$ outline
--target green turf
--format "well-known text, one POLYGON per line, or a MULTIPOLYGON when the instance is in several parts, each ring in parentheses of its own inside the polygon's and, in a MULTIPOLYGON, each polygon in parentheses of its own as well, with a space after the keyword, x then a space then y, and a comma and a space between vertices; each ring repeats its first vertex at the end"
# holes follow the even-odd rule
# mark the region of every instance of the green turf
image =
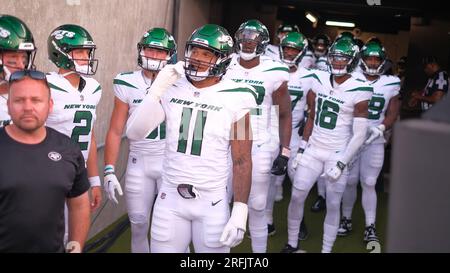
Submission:
MULTIPOLYGON (((358 196, 353 213, 353 231, 346 237, 338 237, 333 248, 333 252, 340 253, 368 253, 372 250, 367 250, 366 245, 363 241, 364 221, 364 215, 361 203, 361 189, 358 187, 358 196)), ((304 241, 300 241, 300 248, 308 252, 315 253, 320 252, 322 244, 323 228, 323 221, 325 216, 325 212, 315 213, 311 212, 310 208, 317 196, 317 189, 314 187, 306 201, 305 210, 305 219, 309 232, 309 237, 304 241)), ((283 201, 275 203, 274 212, 274 221, 276 229, 276 234, 268 239, 268 252, 278 253, 287 241, 287 209, 290 197, 290 183, 285 180, 284 187, 284 196, 283 201)), ((377 232, 380 239, 381 247, 381 251, 383 251, 385 236, 387 213, 387 194, 382 192, 378 192, 377 223, 377 232)), ((117 253, 130 252, 130 245, 131 235, 129 227, 117 240, 108 252, 113 253, 117 253)), ((251 253, 250 239, 245 237, 244 241, 237 247, 231 250, 235 253, 251 253)), ((93 239, 94 240, 109 231, 112 227, 110 227, 104 231, 93 239)))

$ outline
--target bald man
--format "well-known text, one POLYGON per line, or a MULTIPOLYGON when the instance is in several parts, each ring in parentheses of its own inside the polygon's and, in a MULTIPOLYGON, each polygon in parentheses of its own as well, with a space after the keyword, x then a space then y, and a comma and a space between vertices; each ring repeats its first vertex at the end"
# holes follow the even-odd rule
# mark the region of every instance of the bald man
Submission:
POLYGON ((65 252, 63 240, 64 232, 64 204, 67 200, 69 211, 69 252, 80 252, 88 234, 90 219, 90 209, 88 191, 90 185, 88 181, 84 160, 79 147, 66 136, 50 128, 45 127, 45 122, 53 106, 44 72, 25 70, 12 73, 9 81, 8 112, 11 117, 12 123, 0 129, 0 149, 2 153, 0 160, 0 253, 7 252, 65 252))

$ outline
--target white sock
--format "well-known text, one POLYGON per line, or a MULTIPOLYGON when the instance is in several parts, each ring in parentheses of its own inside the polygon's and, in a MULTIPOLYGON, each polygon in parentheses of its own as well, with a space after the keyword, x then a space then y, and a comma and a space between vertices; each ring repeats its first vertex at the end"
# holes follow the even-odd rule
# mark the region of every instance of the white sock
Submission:
POLYGON ((342 193, 332 192, 329 191, 327 195, 326 202, 327 210, 325 219, 324 224, 324 230, 322 252, 331 252, 333 246, 336 239, 337 234, 339 226, 340 216, 340 205, 342 197, 342 193))
POLYGON ((368 226, 373 223, 375 223, 376 217, 377 197, 376 193, 375 186, 369 186, 365 183, 361 183, 362 187, 362 204, 365 214, 366 222, 366 226, 368 226))
POLYGON ((292 187, 292 191, 291 198, 288 209, 288 244, 295 248, 298 246, 298 238, 300 225, 303 217, 304 209, 304 203, 308 194, 308 192, 296 189, 295 187, 292 187))
POLYGON ((267 222, 265 215, 265 210, 256 210, 250 207, 248 208, 249 216, 248 218, 249 222, 249 228, 250 232, 252 249, 253 253, 266 253, 267 249, 267 239, 268 235, 267 222))
POLYGON ((148 236, 149 227, 149 223, 135 223, 131 222, 131 247, 132 253, 150 253, 149 241, 148 236))
POLYGON ((345 190, 343 194, 342 203, 342 209, 343 217, 350 219, 352 218, 352 212, 355 202, 357 198, 357 184, 351 184, 349 181, 348 183, 345 190))

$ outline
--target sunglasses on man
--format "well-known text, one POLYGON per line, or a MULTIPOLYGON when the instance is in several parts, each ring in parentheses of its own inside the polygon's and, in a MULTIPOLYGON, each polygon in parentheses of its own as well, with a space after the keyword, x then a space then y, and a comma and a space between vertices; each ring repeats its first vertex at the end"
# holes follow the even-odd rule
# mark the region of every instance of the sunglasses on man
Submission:
POLYGON ((27 76, 33 79, 38 80, 44 80, 47 84, 46 74, 40 71, 36 70, 21 70, 13 73, 11 75, 9 79, 9 83, 11 83, 15 81, 19 81, 23 79, 23 78, 27 76))

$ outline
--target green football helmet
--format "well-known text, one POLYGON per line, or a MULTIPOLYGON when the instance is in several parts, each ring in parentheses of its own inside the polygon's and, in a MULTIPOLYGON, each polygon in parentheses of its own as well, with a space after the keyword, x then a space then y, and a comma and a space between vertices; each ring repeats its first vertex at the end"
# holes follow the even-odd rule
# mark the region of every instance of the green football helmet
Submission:
POLYGON ((306 52, 308 47, 308 41, 306 37, 302 34, 298 32, 288 32, 281 41, 279 47, 280 57, 281 61, 290 67, 294 66, 298 66, 298 65, 302 59, 306 52), (294 48, 300 51, 298 54, 292 58, 292 56, 288 56, 284 51, 285 46, 286 47, 294 48))
MULTIPOLYGON (((34 60, 36 52, 36 47, 34 43, 34 39, 31 32, 25 23, 16 17, 9 15, 0 15, 0 53, 2 54, 2 58, 0 60, 0 73, 4 75, 4 80, 8 80, 11 74, 10 70, 4 62, 3 55, 4 52, 11 52, 22 51, 26 52, 27 56, 27 60, 24 66, 27 69, 34 69, 34 60)), ((8 66, 12 68, 17 68, 9 65, 8 66)), ((23 68, 21 67, 17 67, 18 70, 23 68)))
POLYGON ((137 45, 138 53, 138 65, 142 68, 146 70, 153 71, 157 71, 161 70, 164 66, 172 60, 177 51, 176 49, 177 47, 174 37, 164 28, 152 28, 145 33, 137 45), (167 51, 167 57, 164 59, 158 59, 144 56, 144 52, 145 48, 152 48, 167 51))
POLYGON ((386 61, 386 53, 384 48, 381 44, 376 41, 372 41, 364 45, 361 52, 361 64, 360 66, 363 71, 363 73, 372 76, 382 75, 384 73, 386 61), (379 58, 379 66, 374 66, 367 63, 367 57, 375 57, 379 58))
POLYGON ((52 31, 47 41, 48 53, 49 58, 57 67, 70 70, 83 75, 95 75, 98 65, 98 61, 95 57, 96 46, 87 30, 80 26, 76 25, 67 24, 58 27, 52 31), (89 49, 88 59, 74 59, 72 52, 74 49, 89 49), (87 64, 83 65, 78 64, 78 61, 87 61, 87 64))
POLYGON ((207 24, 196 29, 191 35, 186 43, 185 52, 185 75, 191 80, 196 81, 200 81, 210 77, 222 77, 226 72, 226 70, 231 61, 231 54, 233 50, 233 40, 226 29, 220 26, 213 24, 207 24), (192 56, 192 54, 196 48, 207 50, 213 53, 217 59, 208 61, 200 60, 192 56), (207 67, 206 71, 198 71, 203 67, 207 67))
POLYGON ((352 39, 354 39, 354 35, 350 32, 349 31, 345 31, 341 33, 336 37, 335 41, 342 39, 354 40, 352 39))
POLYGON ((359 62, 359 50, 357 45, 352 40, 348 39, 337 39, 331 46, 329 50, 328 57, 328 64, 331 74, 338 76, 340 76, 351 73, 359 62), (344 65, 336 63, 345 63, 344 65))
POLYGON ((235 38, 237 45, 237 51, 240 57, 245 60, 251 60, 258 56, 262 55, 265 51, 266 48, 269 43, 269 33, 265 25, 264 25, 258 20, 253 19, 245 22, 241 24, 239 28, 235 34, 235 38), (253 50, 253 52, 244 52, 246 51, 250 51, 245 49, 244 43, 256 43, 256 46, 253 50))

